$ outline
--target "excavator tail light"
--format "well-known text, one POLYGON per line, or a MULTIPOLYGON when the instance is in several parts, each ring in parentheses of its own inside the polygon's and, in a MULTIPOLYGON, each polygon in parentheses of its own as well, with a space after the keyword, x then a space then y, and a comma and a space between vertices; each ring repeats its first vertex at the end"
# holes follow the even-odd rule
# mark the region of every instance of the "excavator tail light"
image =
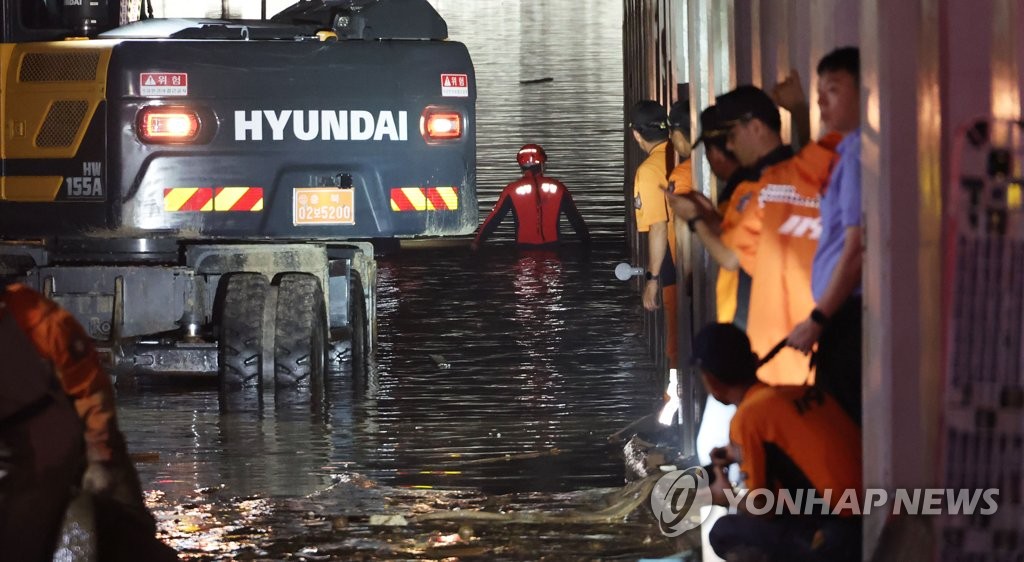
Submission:
POLYGON ((454 111, 435 108, 427 108, 423 113, 421 117, 421 132, 424 138, 428 142, 433 142, 458 139, 462 136, 463 126, 463 120, 461 114, 454 111))
POLYGON ((185 144, 194 142, 199 135, 202 125, 201 119, 196 111, 186 107, 152 106, 143 109, 139 115, 137 126, 137 132, 140 139, 147 143, 178 143, 185 144))

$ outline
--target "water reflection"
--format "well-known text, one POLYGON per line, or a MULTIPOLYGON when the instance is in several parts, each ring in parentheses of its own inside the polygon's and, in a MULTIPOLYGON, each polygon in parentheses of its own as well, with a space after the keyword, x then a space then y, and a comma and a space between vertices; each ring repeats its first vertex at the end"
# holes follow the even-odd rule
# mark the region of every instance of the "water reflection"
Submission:
MULTIPOLYGON (((459 478, 402 475, 396 480, 401 485, 472 486, 495 490, 523 486, 522 479, 547 479, 541 489, 576 488, 575 476, 604 470, 605 483, 622 478, 602 447, 602 440, 577 426, 574 411, 581 404, 572 397, 586 381, 588 366, 578 359, 592 348, 578 337, 584 318, 608 307, 607 299, 581 290, 590 274, 590 264, 579 255, 518 254, 508 248, 492 247, 493 252, 472 257, 443 252, 399 256, 382 262, 382 269, 401 268, 403 278, 413 278, 416 282, 400 283, 397 292, 384 291, 382 300, 398 299, 398 313, 382 322, 381 340, 400 337, 402 352, 382 357, 379 369, 390 374, 388 382, 381 376, 382 391, 368 416, 395 421, 381 441, 402 437, 391 444, 401 467, 431 471, 454 469, 463 471, 459 478), (553 446, 594 458, 587 469, 563 471, 553 459, 536 475, 516 463, 474 464, 481 460, 548 451, 553 446), (415 275, 419 263, 432 263, 435 271, 445 271, 444 275, 415 275), (428 359, 430 355, 443 355, 452 368, 439 369, 428 359), (443 320, 435 313, 446 308, 443 320)), ((626 386, 636 391, 635 382, 626 386)), ((598 345, 608 345, 607 337, 598 345)))
POLYGON ((140 466, 144 480, 168 495, 182 495, 204 488, 219 488, 238 496, 305 495, 323 487, 338 473, 357 470, 372 479, 401 486, 466 487, 491 491, 576 489, 594 485, 615 486, 623 480, 621 461, 605 446, 604 437, 646 412, 658 395, 635 321, 635 299, 611 278, 611 270, 622 253, 617 244, 598 244, 590 255, 573 249, 557 254, 517 253, 509 247, 491 246, 481 255, 439 250, 400 254, 380 260, 379 361, 366 391, 346 374, 331 380, 327 415, 311 413, 307 405, 275 406, 272 398, 259 410, 220 414, 215 389, 190 389, 175 393, 150 389, 119 397, 120 414, 133 450, 160 459, 140 466), (450 368, 442 368, 430 355, 441 355, 450 368))

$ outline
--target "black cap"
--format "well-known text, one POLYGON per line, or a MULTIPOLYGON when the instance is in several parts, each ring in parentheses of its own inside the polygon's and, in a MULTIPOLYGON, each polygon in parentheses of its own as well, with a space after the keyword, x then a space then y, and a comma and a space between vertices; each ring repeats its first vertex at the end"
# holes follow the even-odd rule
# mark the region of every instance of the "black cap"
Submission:
POLYGON ((745 333, 732 323, 714 323, 706 326, 698 333, 694 341, 691 363, 706 371, 718 379, 728 384, 746 383, 756 381, 758 358, 752 351, 749 339, 745 333))
POLYGON ((681 130, 689 136, 690 124, 689 102, 685 100, 681 100, 673 103, 669 110, 668 119, 669 128, 681 130))
POLYGON ((660 104, 652 100, 641 100, 635 104, 630 113, 630 127, 638 132, 646 139, 650 140, 668 138, 668 133, 667 116, 664 107, 660 104))
POLYGON ((777 132, 781 130, 781 120, 778 108, 767 93, 754 86, 747 85, 739 87, 732 91, 717 97, 716 102, 719 122, 722 126, 727 128, 740 121, 755 118, 760 120, 777 132))
POLYGON ((717 139, 722 139, 728 131, 720 125, 716 108, 713 104, 703 110, 700 117, 701 130, 697 139, 694 144, 694 148, 702 142, 709 141, 713 142, 717 139))

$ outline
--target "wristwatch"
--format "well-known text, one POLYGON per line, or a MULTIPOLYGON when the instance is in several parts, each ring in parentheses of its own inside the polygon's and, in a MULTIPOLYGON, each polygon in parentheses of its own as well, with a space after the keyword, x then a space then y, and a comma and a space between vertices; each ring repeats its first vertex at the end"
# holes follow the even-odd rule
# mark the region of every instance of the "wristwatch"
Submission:
POLYGON ((822 327, 827 326, 830 320, 823 312, 816 308, 812 310, 810 315, 810 319, 815 323, 822 327))
POLYGON ((659 275, 653 274, 649 271, 645 271, 645 280, 649 281, 652 280, 657 280, 659 279, 659 275))

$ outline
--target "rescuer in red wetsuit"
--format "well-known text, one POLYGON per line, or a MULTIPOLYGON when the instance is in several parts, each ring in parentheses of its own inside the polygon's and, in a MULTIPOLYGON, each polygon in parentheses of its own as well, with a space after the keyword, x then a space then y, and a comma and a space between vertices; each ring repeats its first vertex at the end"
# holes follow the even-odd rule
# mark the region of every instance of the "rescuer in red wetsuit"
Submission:
POLYGON ((481 226, 471 248, 475 251, 495 230, 511 209, 515 222, 517 243, 520 247, 537 248, 554 246, 560 242, 559 217, 563 212, 583 243, 590 243, 589 232, 567 188, 560 182, 543 174, 546 155, 542 147, 535 144, 527 144, 521 148, 517 155, 517 160, 524 173, 523 177, 506 186, 490 214, 481 226))

